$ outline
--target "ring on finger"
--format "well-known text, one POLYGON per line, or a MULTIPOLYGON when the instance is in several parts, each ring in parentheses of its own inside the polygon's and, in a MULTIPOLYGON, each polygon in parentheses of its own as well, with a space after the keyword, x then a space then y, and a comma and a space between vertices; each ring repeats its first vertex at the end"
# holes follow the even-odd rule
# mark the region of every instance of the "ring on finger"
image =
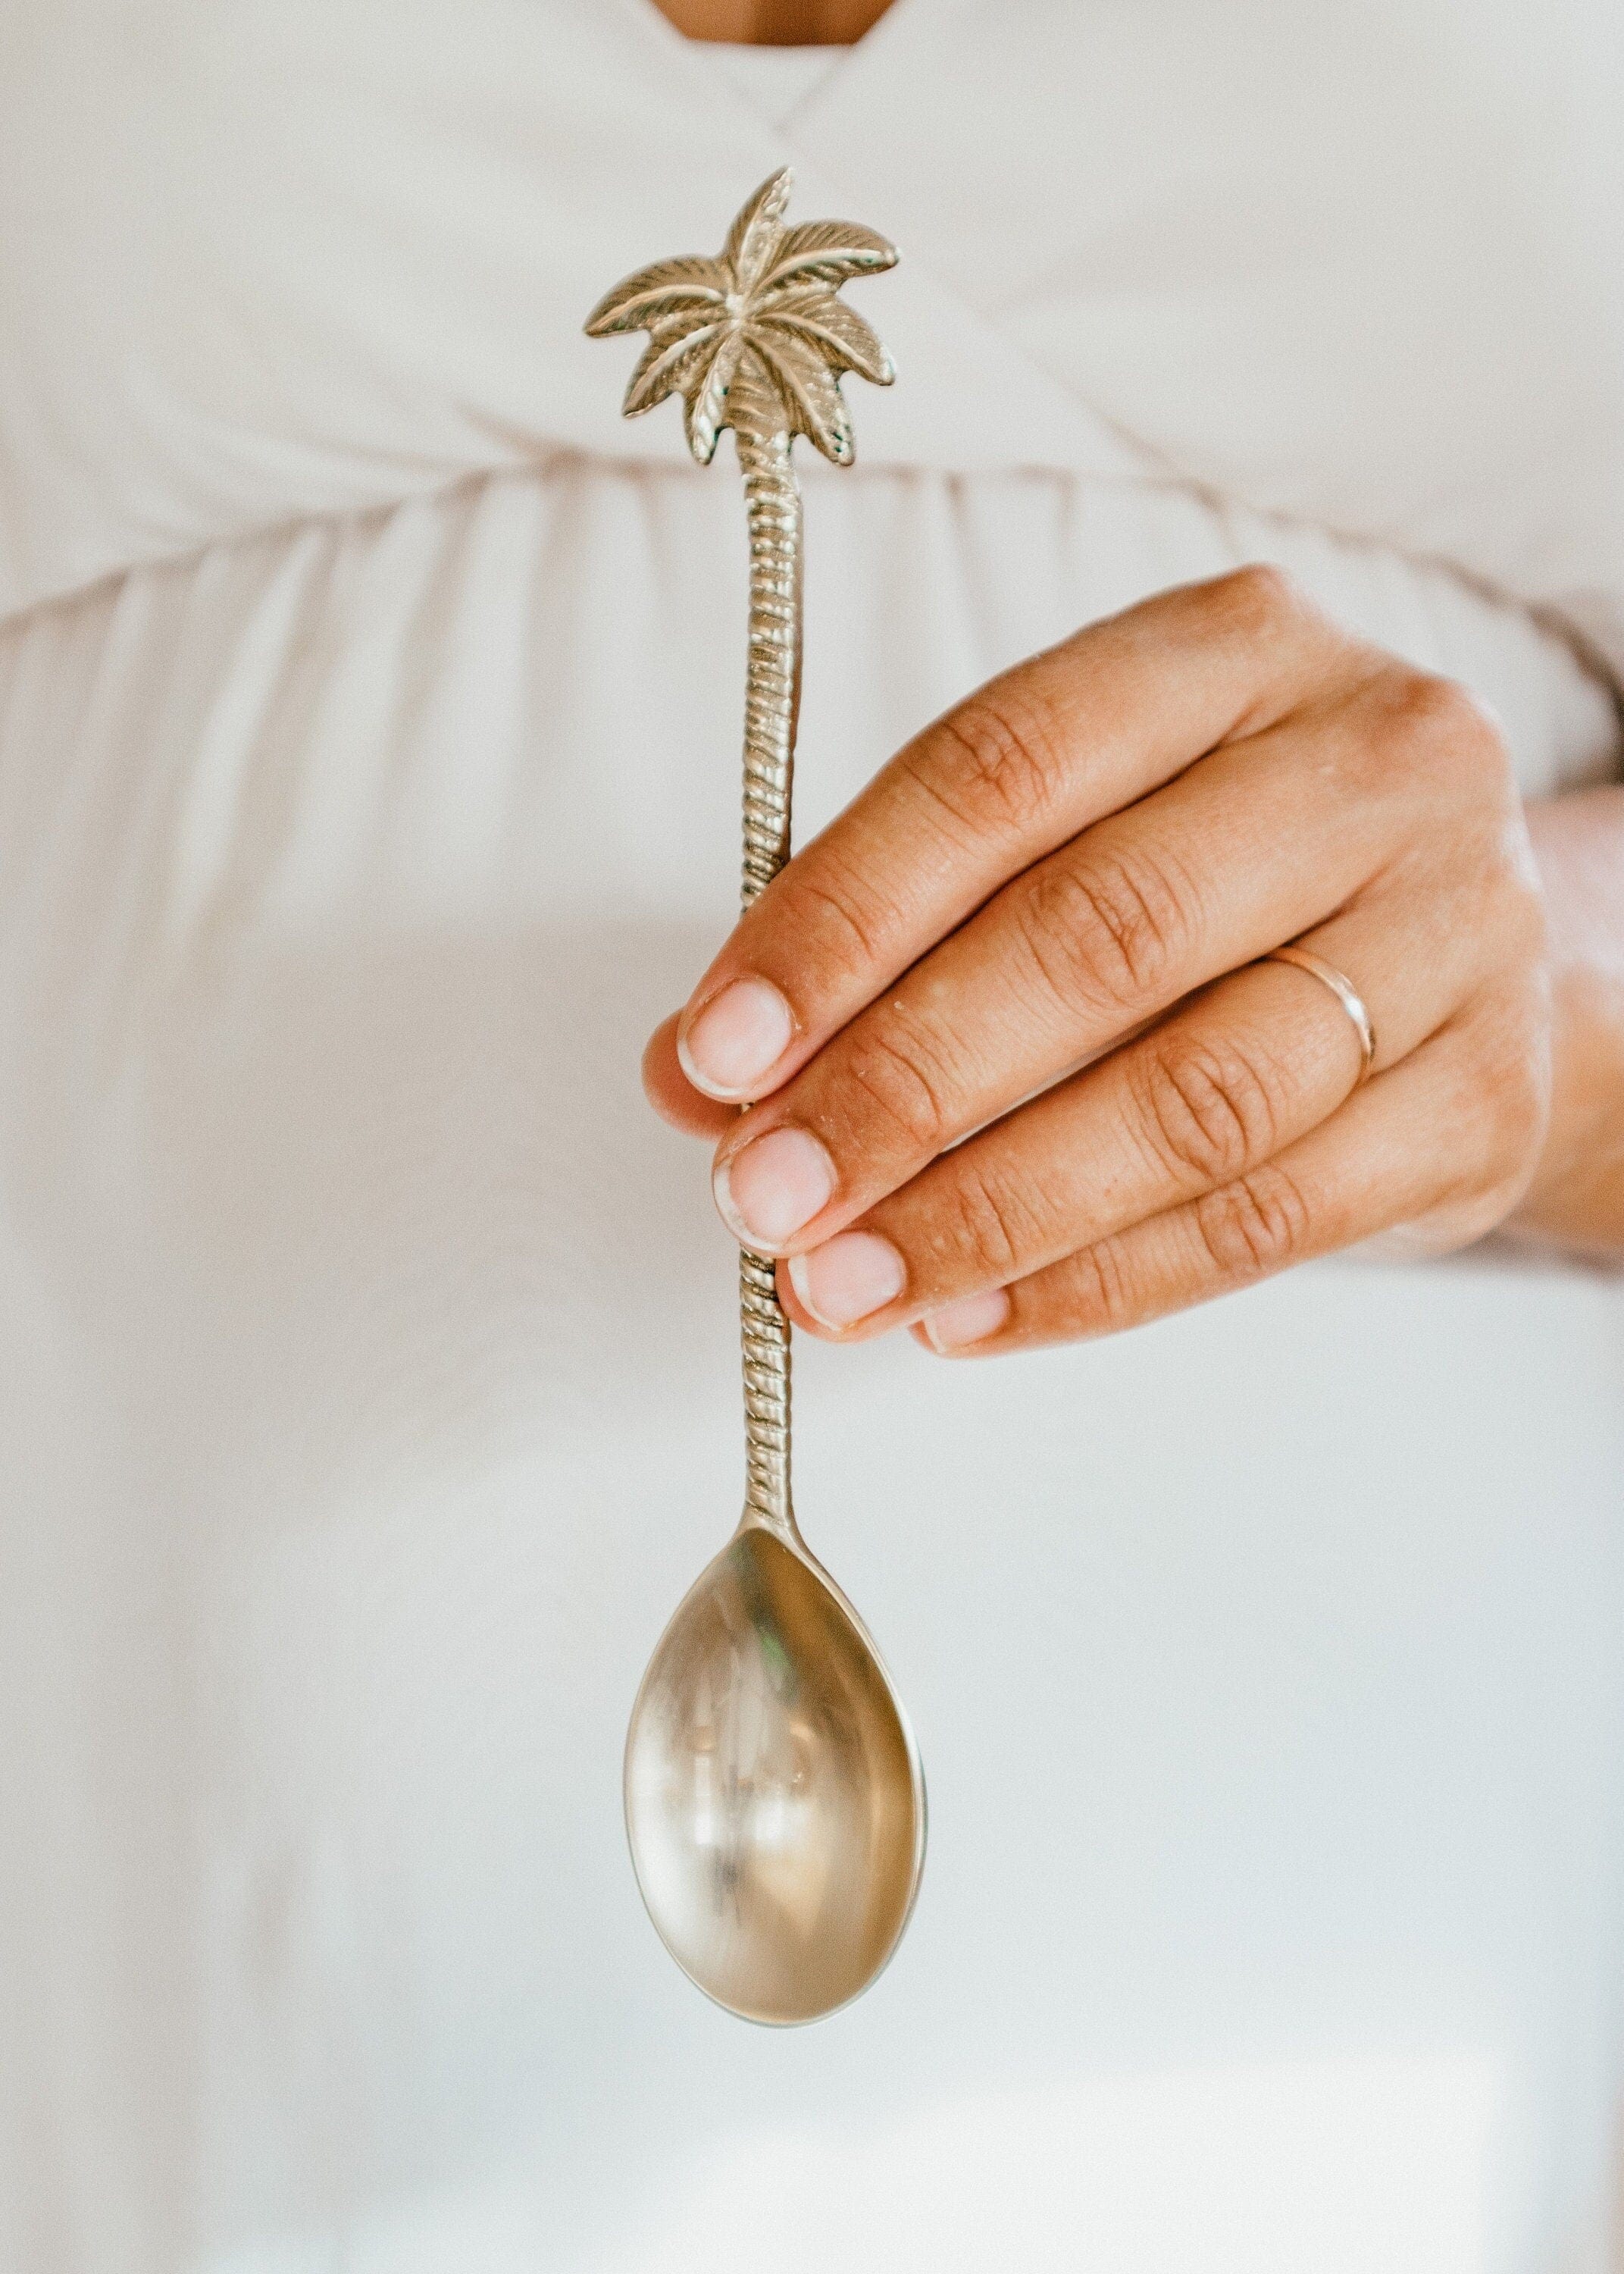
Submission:
POLYGON ((1364 999, 1345 975, 1311 950, 1295 942, 1274 950, 1261 960, 1276 961, 1300 968, 1321 983, 1335 998, 1353 1026, 1360 1045, 1363 1060, 1357 1083, 1363 1083, 1372 1071, 1377 1047, 1374 1028, 1364 999))

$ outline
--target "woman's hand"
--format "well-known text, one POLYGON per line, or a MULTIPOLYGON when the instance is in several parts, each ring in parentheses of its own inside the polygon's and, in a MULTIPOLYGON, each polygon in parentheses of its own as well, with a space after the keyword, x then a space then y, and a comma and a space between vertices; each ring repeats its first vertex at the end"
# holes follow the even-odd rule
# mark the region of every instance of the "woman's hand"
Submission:
POLYGON ((658 1030, 645 1066, 651 1097, 670 1119, 717 1138, 717 1203, 735 1237, 777 1257, 785 1307, 810 1331, 856 1340, 909 1321, 941 1352, 996 1352, 1120 1329, 1381 1232, 1425 1252, 1462 1245, 1500 1224, 1529 1192, 1545 1149, 1552 1096, 1551 1003, 1544 908, 1519 795, 1498 729, 1468 694, 1341 632, 1274 569, 1252 568, 1154 599, 1005 674, 919 736, 789 866, 741 922, 680 1014, 658 1030), (1295 940, 1346 975, 1368 1007, 1377 1045, 1369 1081, 1357 1028, 1330 989, 1300 968, 1259 959, 1295 940))

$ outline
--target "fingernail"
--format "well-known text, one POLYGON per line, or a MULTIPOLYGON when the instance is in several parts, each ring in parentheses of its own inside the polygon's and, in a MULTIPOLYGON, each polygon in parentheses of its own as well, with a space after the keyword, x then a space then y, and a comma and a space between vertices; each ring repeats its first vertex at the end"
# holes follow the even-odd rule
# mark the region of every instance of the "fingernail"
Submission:
POLYGON ((703 1007, 678 1039, 677 1052, 684 1073, 695 1088, 714 1097, 729 1100, 747 1095, 783 1056, 793 1035, 793 1020, 789 1005, 776 987, 763 979, 748 978, 732 983, 703 1007))
POLYGON ((938 1353, 944 1354, 985 1339, 1005 1323, 1011 1311, 1011 1299, 1005 1289, 998 1288, 960 1298, 926 1315, 921 1322, 928 1338, 938 1353))
POLYGON ((717 1168, 712 1180, 716 1203, 726 1224, 741 1244, 772 1251, 782 1246, 825 1207, 834 1193, 837 1178, 830 1156, 818 1140, 801 1128, 788 1126, 776 1129, 750 1142, 717 1168))
POLYGON ((867 1231, 853 1231, 838 1234, 788 1263, 790 1282, 802 1306, 821 1324, 837 1331, 851 1326, 899 1296, 906 1283, 906 1268, 899 1252, 886 1239, 867 1231))

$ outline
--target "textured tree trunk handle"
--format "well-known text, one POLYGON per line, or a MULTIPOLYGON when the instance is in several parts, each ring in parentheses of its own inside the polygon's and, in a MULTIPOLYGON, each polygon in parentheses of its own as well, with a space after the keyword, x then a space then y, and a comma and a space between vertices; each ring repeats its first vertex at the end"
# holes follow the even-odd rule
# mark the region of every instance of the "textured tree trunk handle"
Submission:
MULTIPOLYGON (((674 394, 682 397, 688 448, 700 464, 710 463, 722 429, 733 426, 748 501, 750 595, 744 763, 742 905, 747 908, 789 859, 791 791, 801 667, 801 507, 790 456, 794 434, 804 433, 832 464, 850 465, 854 444, 839 379, 849 371, 883 386, 895 375, 883 345, 865 320, 837 296, 845 282, 892 267, 896 248, 868 227, 841 221, 786 225, 791 173, 785 168, 763 183, 736 215, 721 254, 661 260, 625 278, 600 300, 585 324, 591 337, 645 331, 649 342, 628 386, 622 409, 635 417, 674 394)), ((778 1299, 772 1260, 741 1249, 741 1287, 747 1447, 746 1519, 790 1525, 790 1329, 778 1299)))
MULTIPOLYGON (((730 405, 747 502, 749 548, 749 629, 743 759, 743 841, 741 906, 747 908, 785 865, 790 852, 793 773, 801 672, 802 565, 801 501, 780 403, 741 374, 730 405)), ((791 1330, 777 1296, 772 1260, 741 1248, 740 1278, 747 1461, 746 1513, 780 1525, 791 1520, 791 1330)))

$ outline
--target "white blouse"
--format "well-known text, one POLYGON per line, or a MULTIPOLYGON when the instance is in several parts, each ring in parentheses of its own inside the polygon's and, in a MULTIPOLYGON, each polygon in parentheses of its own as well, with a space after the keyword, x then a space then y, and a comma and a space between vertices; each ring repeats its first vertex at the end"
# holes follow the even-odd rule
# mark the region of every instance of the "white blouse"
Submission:
MULTIPOLYGON (((908 0, 849 58, 695 56, 636 9, 262 5, 205 24, 171 0, 95 15, 41 0, 0 122, 33 215, 0 402, 0 2264, 30 2274, 1602 2274, 1618 2133, 1624 1860, 1624 1337, 1614 1282, 1487 1253, 1420 1269, 1337 1261, 1114 1342, 984 1366, 944 1367, 904 1338, 859 1352, 798 1346, 798 1502, 807 1532, 871 1623, 914 1715, 931 1784, 932 1846, 915 1924, 874 1992, 815 2031, 757 2032, 710 2008, 670 1965, 640 1909, 620 1826, 619 1748, 641 1666, 671 1607, 734 1520, 741 1475, 732 1263, 698 1154, 653 1122, 637 1092, 641 1043, 703 968, 733 910, 745 546, 733 469, 684 464, 676 428, 613 423, 625 369, 572 333, 596 292, 644 258, 706 248, 769 162, 849 107, 957 100, 966 10, 908 0), (545 231, 531 302, 545 448, 466 377, 523 365, 514 211, 533 114, 547 122, 537 177, 608 210, 589 278, 545 231), (628 124, 688 115, 725 145, 628 200, 628 124), (282 146, 320 154, 329 233, 310 229, 310 179, 270 162, 282 146), (91 301, 99 264, 122 277, 123 313, 91 301)), ((966 463, 896 425, 851 474, 805 465, 809 579, 798 827, 816 828, 918 724, 1000 666, 1135 596, 1258 556, 1282 561, 1346 621, 1492 701, 1532 793, 1606 775, 1618 749, 1613 698, 1536 584, 1295 516, 1162 469, 1080 400, 1026 463, 966 463)), ((894 305, 944 406, 991 382, 997 328, 902 295, 894 305)), ((1089 0, 1102 72, 1132 31, 1089 0)), ((923 117, 914 163, 961 194, 923 117)), ((852 390, 860 454, 883 398, 852 390)))

